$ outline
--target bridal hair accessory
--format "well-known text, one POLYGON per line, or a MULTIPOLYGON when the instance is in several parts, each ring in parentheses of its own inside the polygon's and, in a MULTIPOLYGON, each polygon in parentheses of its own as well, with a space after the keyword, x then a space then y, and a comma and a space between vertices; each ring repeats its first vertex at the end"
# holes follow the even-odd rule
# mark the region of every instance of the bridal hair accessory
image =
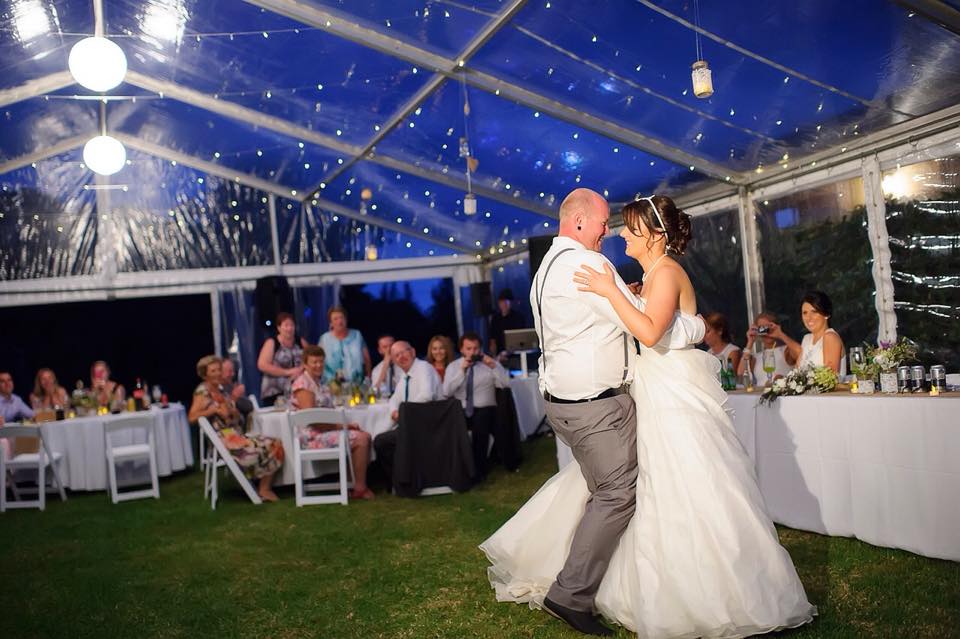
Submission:
POLYGON ((644 200, 649 202, 653 210, 661 229, 662 230, 666 240, 669 242, 669 236, 662 218, 654 202, 651 197, 643 197, 637 196, 635 200, 636 201, 644 200))

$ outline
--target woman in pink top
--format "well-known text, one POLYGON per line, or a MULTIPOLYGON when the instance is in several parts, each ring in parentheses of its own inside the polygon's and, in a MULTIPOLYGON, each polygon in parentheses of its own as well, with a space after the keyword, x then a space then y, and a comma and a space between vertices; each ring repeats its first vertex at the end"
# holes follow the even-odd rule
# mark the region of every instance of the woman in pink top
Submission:
MULTIPOLYGON (((304 350, 304 372, 292 382, 292 406, 296 409, 333 406, 333 397, 328 387, 322 383, 325 361, 325 352, 320 346, 307 346, 304 350)), ((354 487, 350 494, 351 498, 374 499, 374 493, 367 487, 366 480, 367 468, 369 463, 371 436, 355 423, 348 424, 349 441, 354 472, 354 487)), ((317 449, 335 447, 339 441, 339 426, 331 424, 312 424, 300 432, 301 447, 317 449)))

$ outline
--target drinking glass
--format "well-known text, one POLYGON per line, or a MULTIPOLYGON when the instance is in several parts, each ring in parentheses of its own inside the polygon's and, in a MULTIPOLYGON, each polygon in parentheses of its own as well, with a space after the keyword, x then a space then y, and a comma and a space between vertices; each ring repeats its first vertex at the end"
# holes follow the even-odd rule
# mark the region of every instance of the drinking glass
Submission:
POLYGON ((762 357, 763 370, 767 375, 767 379, 765 385, 768 386, 772 383, 772 376, 776 369, 776 364, 775 349, 764 349, 762 357))
POLYGON ((865 355, 863 347, 851 347, 849 353, 849 357, 850 371, 852 372, 863 366, 865 363, 865 355))

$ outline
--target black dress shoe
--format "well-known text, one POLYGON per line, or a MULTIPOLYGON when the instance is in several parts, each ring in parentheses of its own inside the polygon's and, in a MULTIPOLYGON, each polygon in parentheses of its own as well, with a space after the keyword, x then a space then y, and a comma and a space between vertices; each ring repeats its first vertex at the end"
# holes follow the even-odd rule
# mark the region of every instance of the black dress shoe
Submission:
POLYGON ((543 607, 545 611, 563 621, 579 632, 590 635, 601 636, 611 636, 614 634, 612 630, 601 623, 596 615, 591 613, 574 610, 561 605, 545 597, 543 607))

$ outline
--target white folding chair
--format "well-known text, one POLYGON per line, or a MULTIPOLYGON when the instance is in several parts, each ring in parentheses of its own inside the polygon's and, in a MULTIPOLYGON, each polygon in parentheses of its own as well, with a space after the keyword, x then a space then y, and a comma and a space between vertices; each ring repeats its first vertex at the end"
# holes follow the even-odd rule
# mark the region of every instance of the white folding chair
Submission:
POLYGON ((256 395, 252 393, 247 396, 249 400, 253 406, 254 410, 258 410, 260 408, 258 400, 256 395))
POLYGON ((217 471, 221 466, 228 468, 247 496, 256 505, 262 504, 262 500, 255 490, 223 443, 223 442, 206 417, 200 417, 198 423, 202 436, 210 442, 210 450, 205 468, 204 491, 204 499, 209 494, 211 501, 211 508, 215 509, 218 498, 217 471))
POLYGON ((104 443, 111 500, 115 504, 119 502, 150 497, 159 499, 159 483, 156 458, 156 446, 153 416, 147 415, 133 415, 112 419, 104 424, 104 443), (120 492, 117 476, 117 464, 130 462, 145 459, 149 462, 150 488, 120 492), (122 431, 140 431, 146 435, 147 443, 114 444, 115 436, 122 431))
POLYGON ((344 408, 312 408, 295 411, 288 411, 288 418, 294 455, 295 493, 297 506, 332 503, 339 503, 344 505, 348 504, 348 489, 352 487, 353 469, 346 415, 344 408), (312 424, 334 424, 339 426, 338 432, 339 436, 337 445, 331 448, 317 449, 302 448, 300 436, 301 430, 312 424), (303 463, 336 461, 339 475, 337 482, 319 482, 305 483, 303 473, 303 463), (330 491, 337 491, 334 495, 306 496, 307 491, 330 491))
POLYGON ((43 437, 39 427, 16 424, 8 424, 0 428, 0 438, 10 440, 11 451, 15 450, 14 440, 19 437, 39 440, 38 453, 18 453, 8 460, 0 453, 0 512, 4 512, 8 508, 34 508, 45 509, 47 488, 46 467, 51 467, 55 486, 49 489, 58 492, 62 501, 66 501, 66 495, 57 469, 63 457, 59 452, 51 454, 43 437), (13 476, 13 471, 35 469, 37 473, 37 500, 23 500, 19 498, 21 490, 27 493, 27 489, 18 487, 13 476), (8 475, 16 501, 8 501, 6 494, 8 475))

